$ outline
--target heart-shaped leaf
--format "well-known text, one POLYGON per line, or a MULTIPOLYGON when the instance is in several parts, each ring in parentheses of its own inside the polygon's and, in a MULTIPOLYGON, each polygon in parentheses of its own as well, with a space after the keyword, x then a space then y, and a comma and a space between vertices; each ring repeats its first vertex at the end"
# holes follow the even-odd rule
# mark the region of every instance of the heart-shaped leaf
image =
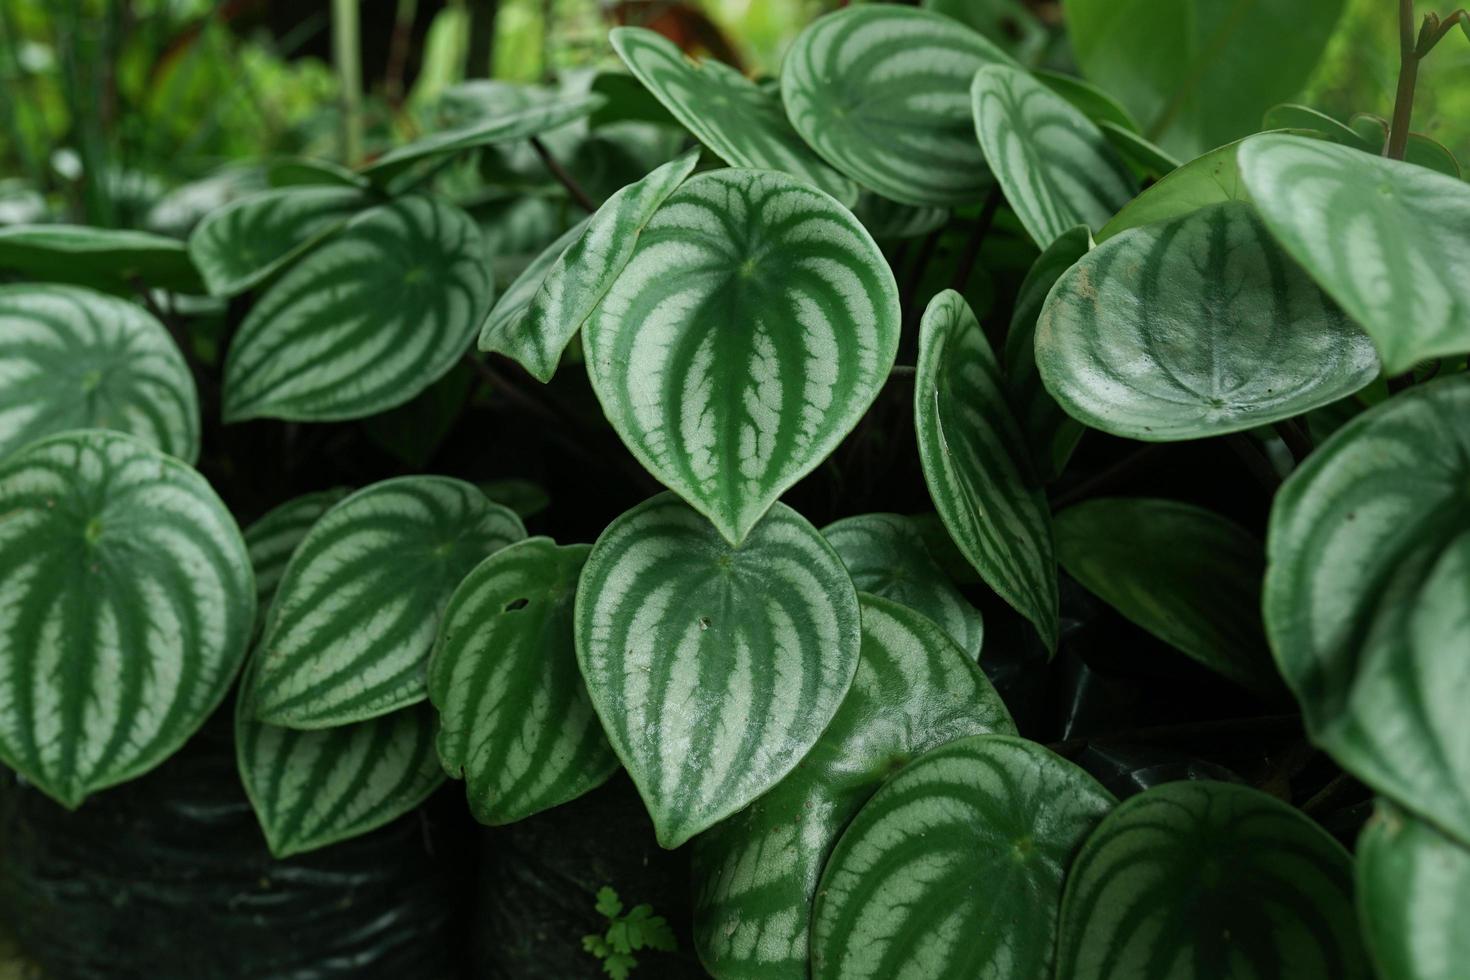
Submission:
POLYGON ((1252 788, 1224 782, 1180 781, 1159 785, 1120 804, 1090 836, 1070 871, 1063 907, 1056 977, 1071 980, 1169 980, 1182 975, 1238 980, 1368 980, 1371 976, 1359 938, 1353 913, 1351 857, 1327 833, 1291 806, 1252 788))
POLYGON ((1470 239, 1470 185, 1423 168, 1327 142, 1274 133, 1247 140, 1239 152, 1240 170, 1267 226, 1283 246, 1374 339, 1388 374, 1402 373, 1421 359, 1470 351, 1470 278, 1464 275, 1464 254, 1470 239))
POLYGON ((782 779, 817 740, 847 692, 859 659, 860 632, 857 596, 838 556, 815 529, 794 511, 777 503, 739 546, 731 546, 703 517, 670 494, 661 494, 617 518, 597 541, 582 573, 576 606, 576 641, 580 667, 605 732, 644 799, 662 846, 673 848, 750 803, 782 779))
POLYGON ((489 554, 526 536, 520 521, 510 510, 489 501, 476 487, 447 477, 415 476, 381 481, 351 495, 321 517, 296 548, 282 576, 260 644, 252 701, 260 721, 304 729, 325 728, 376 717, 426 698, 426 669, 439 619, 451 595, 469 571, 489 554))
POLYGON ((0 439, 0 458, 43 436, 70 429, 103 428, 123 431, 190 464, 198 457, 200 437, 199 408, 193 376, 168 331, 156 319, 133 304, 86 289, 68 286, 36 284, 0 286, 0 439))
POLYGON ((204 287, 181 241, 145 232, 69 225, 49 224, 0 228, 0 271, 13 272, 34 280, 80 284, 114 292, 123 292, 145 287, 200 294, 204 287))
POLYGON ((975 660, 980 654, 983 638, 983 622, 980 612, 967 601, 931 555, 920 533, 905 517, 895 514, 868 514, 839 520, 821 531, 846 566, 855 588, 899 603, 927 616, 975 660))
POLYGON ((1188 440, 1248 429, 1309 411, 1359 391, 1378 375, 1378 364, 1370 341, 1274 242, 1250 205, 1234 202, 1212 205, 1174 219, 1129 230, 1096 247, 1057 281, 1036 326, 1036 363, 1046 387, 1069 414, 1088 425, 1119 436, 1148 441, 1188 440))
POLYGON ((1359 838, 1357 848, 1358 905, 1364 938, 1381 980, 1458 980, 1470 958, 1470 931, 1465 928, 1464 913, 1470 906, 1470 849, 1438 832, 1432 825, 1380 799, 1375 814, 1359 838))
POLYGON ((334 185, 318 186, 295 186, 264 191, 232 202, 207 214, 189 235, 188 251, 211 295, 231 297, 254 287, 342 225, 370 199, 357 189, 334 185))
POLYGON ((989 586, 1034 625, 1047 648, 1055 650, 1058 629, 1058 591, 1049 512, 1045 496, 1029 477, 1028 449, 1007 404, 996 360, 969 306, 957 292, 946 290, 931 301, 921 320, 914 406, 919 454, 929 492, 942 521, 959 548, 989 586))
POLYGON ((124 434, 82 429, 32 443, 0 465, 0 758, 53 799, 72 809, 96 791, 133 778, 156 766, 186 741, 222 700, 244 655, 254 610, 254 590, 248 557, 235 522, 203 477, 185 465, 124 434))
POLYGON ((1263 545, 1242 527, 1203 508, 1175 501, 1143 498, 1101 498, 1074 505, 1053 518, 1058 561, 1074 579, 1140 627, 1218 673, 1270 699, 1283 691, 1266 642, 1260 614, 1260 590, 1266 562, 1263 545))
POLYGON ((829 163, 867 188, 893 200, 914 205, 954 206, 975 203, 991 184, 971 129, 967 91, 975 72, 987 64, 1014 62, 985 38, 949 17, 923 10, 891 5, 862 5, 837 11, 815 20, 797 36, 785 58, 780 85, 786 112, 797 132, 829 163))
POLYGON ((1310 735, 1350 773, 1430 819, 1464 843, 1470 841, 1470 747, 1464 738, 1464 707, 1470 699, 1470 659, 1465 656, 1465 624, 1470 615, 1470 443, 1470 377, 1460 375, 1409 389, 1342 426, 1283 485, 1272 508, 1263 607, 1267 631, 1279 668, 1300 703, 1310 735))
POLYGON ((994 64, 975 74, 971 91, 974 127, 986 160, 1006 198, 1031 238, 1043 249, 1079 223, 1097 231, 1134 196, 1138 185, 1098 128, 1083 113, 1020 68, 994 64))
POLYGON ((857 188, 847 179, 827 166, 802 140, 788 122, 777 95, 761 87, 731 67, 711 58, 693 63, 674 43, 649 29, 621 26, 610 33, 611 44, 628 68, 675 118, 717 156, 734 166, 786 173, 822 190, 849 207, 857 200, 857 188))
POLYGON ((729 541, 738 543, 781 494, 818 465, 856 424, 876 396, 894 363, 901 314, 893 275, 874 241, 848 211, 794 178, 771 172, 720 170, 692 177, 672 194, 644 229, 631 260, 582 328, 588 374, 610 422, 642 466, 710 519, 729 541))
POLYGON ((266 417, 305 421, 342 420, 375 414, 408 401, 448 371, 465 352, 490 303, 493 287, 479 232, 472 219, 451 205, 423 197, 409 197, 362 213, 273 284, 251 310, 229 350, 224 379, 224 414, 227 422, 266 417))
POLYGON ((862 644, 857 673, 835 717, 810 752, 786 778, 744 810, 695 839, 695 936, 702 962, 721 979, 806 980, 808 975, 809 917, 822 868, 840 832, 889 775, 914 756, 962 736, 991 733, 1014 734, 1014 726, 1000 698, 968 653, 951 643, 930 620, 895 602, 861 594, 862 644))
POLYGON ((1241 179, 1238 164, 1238 151, 1243 141, 1238 141, 1211 151, 1180 166, 1149 187, 1125 206, 1097 232, 1096 241, 1101 242, 1128 229, 1184 216, 1209 205, 1231 201, 1250 201, 1250 196, 1241 179))
POLYGON ((590 218, 580 236, 568 245, 548 268, 522 316, 493 316, 481 334, 480 349, 501 351, 518 362, 539 381, 548 382, 554 374, 563 350, 615 281, 635 251, 640 234, 663 203, 695 168, 699 155, 697 148, 654 170, 648 176, 619 190, 590 218))
POLYGON ((342 487, 303 495, 274 508, 245 529, 243 536, 254 572, 257 600, 256 626, 263 627, 265 618, 290 558, 311 527, 332 507, 350 492, 342 487))
POLYGON ((589 701, 576 659, 573 612, 578 579, 590 548, 584 545, 560 547, 540 536, 508 546, 480 563, 461 583, 445 610, 429 669, 429 696, 439 714, 438 755, 449 776, 466 779, 471 809, 478 821, 491 825, 510 823, 576 798, 603 783, 619 766, 589 701))
POLYGON ((496 350, 514 346, 511 339, 524 333, 521 323, 546 276, 566 251, 580 239, 590 221, 590 217, 579 222, 559 236, 531 259, 499 297, 487 316, 479 332, 478 349, 483 351, 496 350))
POLYGON ((1037 744, 1007 735, 981 735, 960 739, 930 751, 898 772, 860 811, 837 844, 821 880, 812 923, 814 980, 885 980, 896 977, 989 977, 1042 978, 1050 975, 1064 877, 1073 857, 1115 800, 1085 772, 1037 744))
POLYGON ((255 707, 249 697, 252 670, 248 668, 237 702, 235 717, 236 757, 241 779, 273 856, 280 858, 316 849, 371 831, 416 808, 445 778, 434 751, 435 713, 426 702, 370 720, 319 731, 301 731, 262 723, 255 718, 255 707))

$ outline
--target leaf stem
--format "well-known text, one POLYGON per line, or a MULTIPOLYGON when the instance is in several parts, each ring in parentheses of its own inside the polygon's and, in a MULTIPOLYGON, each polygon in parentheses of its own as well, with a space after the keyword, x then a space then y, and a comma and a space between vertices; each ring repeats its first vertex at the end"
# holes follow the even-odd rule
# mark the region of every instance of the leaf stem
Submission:
POLYGON ((982 245, 993 223, 995 215, 1003 198, 999 185, 991 189, 966 241, 950 282, 950 288, 962 293, 970 276, 982 245))
POLYGON ((1313 445, 1308 435, 1295 419, 1285 419, 1275 423, 1273 429, 1286 445, 1297 465, 1304 462, 1313 449, 1313 445))
POLYGON ((532 136, 530 140, 531 145, 548 170, 563 186, 580 207, 589 213, 597 211, 598 206, 582 187, 550 152, 539 138, 532 136))
POLYGON ((341 151, 344 163, 352 167, 360 160, 363 146, 362 86, 358 0, 333 0, 332 13, 332 30, 333 52, 339 80, 342 117, 341 136, 341 151))
POLYGON ((1401 59, 1393 113, 1388 140, 1385 145, 1384 156, 1391 159, 1402 160, 1405 156, 1420 58, 1417 48, 1417 40, 1414 29, 1414 11, 1413 0, 1399 0, 1400 55, 1401 59))

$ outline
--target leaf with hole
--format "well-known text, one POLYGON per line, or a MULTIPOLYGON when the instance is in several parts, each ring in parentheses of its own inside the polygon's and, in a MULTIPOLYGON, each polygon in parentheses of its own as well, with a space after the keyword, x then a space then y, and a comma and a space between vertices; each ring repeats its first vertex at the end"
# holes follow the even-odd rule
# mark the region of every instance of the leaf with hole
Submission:
POLYGON ((140 231, 56 224, 0 227, 0 272, 12 272, 31 280, 79 284, 113 292, 131 292, 143 287, 187 293, 203 293, 203 284, 183 244, 175 239, 140 231))
POLYGON ((832 547, 797 512, 777 503, 740 545, 730 545, 707 520, 671 494, 662 494, 621 515, 599 537, 582 573, 576 605, 576 644, 582 675, 608 738, 642 795, 662 846, 674 848, 745 806, 778 783, 801 760, 833 717, 853 678, 860 651, 859 608, 853 585, 832 547))

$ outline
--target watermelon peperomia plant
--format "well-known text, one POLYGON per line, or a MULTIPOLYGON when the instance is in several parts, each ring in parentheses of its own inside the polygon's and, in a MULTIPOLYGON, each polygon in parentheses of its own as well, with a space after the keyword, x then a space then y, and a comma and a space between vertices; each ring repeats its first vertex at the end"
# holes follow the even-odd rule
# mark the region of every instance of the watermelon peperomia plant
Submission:
MULTIPOLYGON (((156 769, 229 700, 239 777, 271 851, 279 860, 361 836, 413 811, 448 778, 463 780, 468 813, 491 828, 534 819, 627 773, 663 848, 689 847, 693 951, 720 980, 1279 978, 1441 980, 1470 976, 1470 740, 1470 191, 1451 152, 1410 128, 1418 64, 1468 13, 1424 17, 1402 0, 1402 75, 1391 119, 1334 117, 1292 102, 1326 44, 1343 0, 1066 0, 1074 75, 1024 6, 997 1, 1025 30, 959 3, 841 5, 795 37, 778 79, 754 79, 640 26, 611 31, 619 68, 550 88, 468 81, 445 92, 434 129, 364 160, 261 162, 262 187, 205 213, 185 242, 139 231, 52 224, 0 228, 0 761, 65 808, 108 806, 107 789, 156 769)), ((618 976, 676 946, 661 916, 656 940, 632 931, 608 889, 588 949, 618 976)))

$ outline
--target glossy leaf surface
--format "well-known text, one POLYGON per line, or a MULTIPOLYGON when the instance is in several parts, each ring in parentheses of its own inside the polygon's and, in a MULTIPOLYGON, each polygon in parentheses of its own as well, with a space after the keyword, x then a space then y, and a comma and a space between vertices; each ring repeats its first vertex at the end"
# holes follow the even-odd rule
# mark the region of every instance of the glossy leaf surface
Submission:
POLYGON ((579 222, 556 238, 532 258, 498 298, 484 321, 478 336, 478 349, 483 351, 512 349, 518 351, 523 346, 520 339, 528 333, 523 323, 530 305, 551 269, 555 267, 563 254, 580 239, 590 221, 590 217, 579 222))
POLYGON ((33 280, 80 284, 110 291, 133 291, 139 286, 193 293, 202 292, 202 283, 181 241, 147 232, 59 224, 0 227, 0 271, 12 272, 33 280))
POLYGON ((192 231, 188 245, 189 253, 211 295, 232 296, 255 287, 344 223, 370 200, 354 187, 332 186, 296 186, 269 190, 233 201, 208 213, 192 231))
POLYGON ((333 506, 349 493, 344 487, 302 495, 272 509, 245 529, 243 536, 254 572, 257 598, 256 626, 262 626, 290 558, 311 527, 333 506))

